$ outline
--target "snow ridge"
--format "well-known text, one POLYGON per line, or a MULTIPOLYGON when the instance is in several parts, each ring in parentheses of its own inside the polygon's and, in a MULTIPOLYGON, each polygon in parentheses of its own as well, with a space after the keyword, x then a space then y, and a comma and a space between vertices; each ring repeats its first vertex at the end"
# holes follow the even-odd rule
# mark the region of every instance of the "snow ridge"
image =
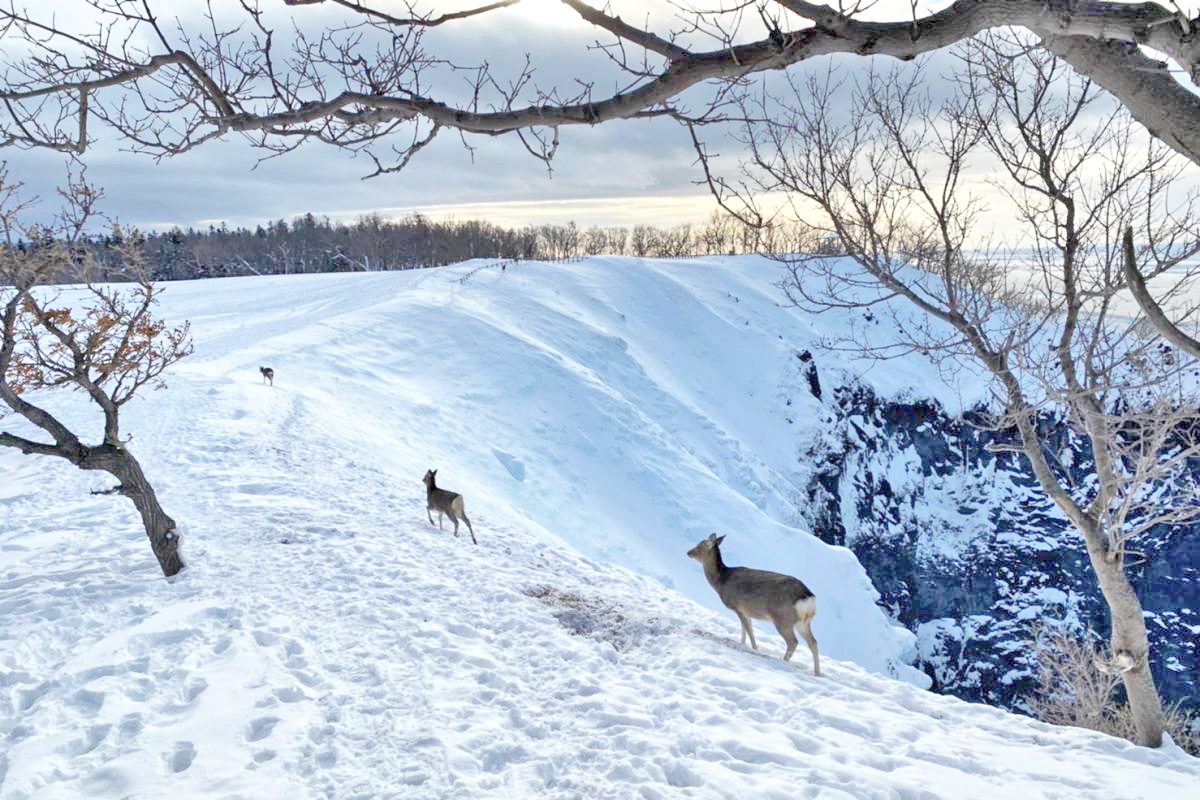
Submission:
MULTIPOLYGON (((674 263, 595 259, 568 267, 528 265, 461 278, 478 264, 421 273, 216 280, 169 286, 164 310, 194 323, 198 347, 162 391, 130 406, 127 427, 168 511, 182 522, 189 571, 172 585, 159 578, 131 508, 87 493, 98 479, 53 462, 0 452, 0 742, 0 800, 156 798, 579 797, 953 798, 1185 796, 1200 778, 1200 763, 1169 747, 1154 752, 1094 733, 1064 730, 928 692, 877 673, 906 675, 913 635, 888 623, 855 557, 789 525, 789 502, 801 481, 788 433, 814 412, 791 348, 820 332, 772 303, 769 263, 740 259, 674 263), (730 560, 794 573, 815 590, 820 604, 816 626, 829 677, 813 678, 804 652, 785 665, 779 638, 763 629, 758 654, 739 647, 736 623, 682 552, 711 529, 727 531, 730 560), (434 465, 445 487, 463 494, 481 544, 427 524, 420 476, 434 465), (260 384, 257 365, 275 368, 275 388, 260 384)), ((82 399, 68 396, 55 410, 72 424, 85 418, 82 399)))

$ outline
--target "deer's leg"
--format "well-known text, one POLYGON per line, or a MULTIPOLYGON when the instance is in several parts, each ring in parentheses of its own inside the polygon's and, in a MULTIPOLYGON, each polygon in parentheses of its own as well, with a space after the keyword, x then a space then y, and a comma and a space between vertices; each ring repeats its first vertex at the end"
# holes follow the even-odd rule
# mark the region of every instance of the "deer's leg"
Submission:
POLYGON ((459 535, 458 528, 459 530, 459 525, 457 517, 452 509, 446 511, 446 513, 450 518, 454 525, 454 536, 457 538, 459 535))
POLYGON ((778 631, 785 641, 787 646, 783 660, 789 662, 797 645, 797 640, 793 626, 797 623, 794 621, 788 621, 781 617, 773 617, 772 619, 778 631))
POLYGON ((798 625, 800 635, 804 638, 810 649, 813 658, 814 670, 814 676, 821 676, 819 662, 819 653, 818 644, 814 636, 811 631, 811 617, 801 619, 798 625))
POLYGON ((757 651, 757 646, 751 622, 747 616, 738 610, 737 613, 741 622, 743 631, 742 643, 743 646, 748 635, 753 650, 757 651))
POLYGON ((431 525, 435 524, 433 520, 431 515, 431 511, 429 507, 427 507, 427 516, 431 525))
POLYGON ((452 516, 455 514, 465 521, 471 534, 472 543, 477 545, 477 541, 474 535, 472 526, 469 519, 465 513, 464 499, 460 496, 456 496, 450 508, 452 516))

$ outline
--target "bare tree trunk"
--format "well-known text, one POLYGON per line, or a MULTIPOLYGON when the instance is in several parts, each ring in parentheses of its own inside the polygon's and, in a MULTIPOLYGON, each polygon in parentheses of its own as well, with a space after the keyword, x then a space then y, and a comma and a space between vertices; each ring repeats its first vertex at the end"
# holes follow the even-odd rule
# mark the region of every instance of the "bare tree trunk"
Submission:
POLYGON ((1162 703, 1149 664, 1149 643, 1141 603, 1125 571, 1123 557, 1110 559, 1104 547, 1104 537, 1094 528, 1084 536, 1092 566, 1111 615, 1110 645, 1113 656, 1111 664, 1106 670, 1120 669, 1136 731, 1136 745, 1161 747, 1164 718, 1162 703))
MULTIPOLYGON (((1111 549, 1094 513, 1079 506, 1055 479, 1046 461, 1038 431, 1029 413, 1022 413, 1016 420, 1023 444, 1022 451, 1029 461, 1041 487, 1072 522, 1082 537, 1100 589, 1110 613, 1110 645, 1113 660, 1100 668, 1109 671, 1120 671, 1135 725, 1136 745, 1161 747, 1164 718, 1162 703, 1149 666, 1149 643, 1140 600, 1125 571, 1122 548, 1111 549)), ((1005 372, 1002 378, 1008 387, 1010 402, 1017 407, 1029 410, 1014 376, 1005 372)), ((1093 445, 1098 451, 1104 444, 1093 439, 1093 445)))
POLYGON ((153 488, 147 480, 137 459, 124 447, 105 444, 90 450, 80 463, 81 468, 102 470, 110 473, 120 481, 118 486, 97 494, 121 494, 131 499, 141 516, 144 528, 154 553, 165 576, 172 577, 181 571, 185 565, 179 552, 179 538, 175 522, 162 508, 153 488))

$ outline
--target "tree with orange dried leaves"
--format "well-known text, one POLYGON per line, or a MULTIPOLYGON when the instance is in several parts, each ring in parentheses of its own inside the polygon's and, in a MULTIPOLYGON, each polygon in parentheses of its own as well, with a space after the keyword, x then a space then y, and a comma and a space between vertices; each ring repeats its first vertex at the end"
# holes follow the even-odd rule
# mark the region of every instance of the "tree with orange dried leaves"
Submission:
POLYGON ((54 226, 22 227, 19 216, 31 204, 19 201, 20 184, 9 184, 0 164, 0 359, 0 421, 8 411, 12 422, 20 417, 36 429, 33 434, 19 435, 0 422, 0 446, 13 447, 26 454, 54 456, 68 460, 81 469, 106 471, 117 479, 117 486, 93 493, 125 495, 135 504, 163 574, 170 578, 183 569, 176 522, 164 511, 120 429, 120 409, 144 387, 162 388, 161 374, 172 364, 192 352, 188 325, 171 328, 151 313, 159 290, 143 269, 137 237, 127 237, 117 245, 119 262, 129 282, 101 284, 92 281, 100 273, 97 252, 84 241, 84 228, 95 215, 100 193, 81 181, 72 180, 61 193, 66 205, 54 226), (44 407, 53 390, 83 391, 104 415, 104 435, 98 444, 88 444, 44 407), (54 283, 82 282, 83 288, 69 296, 54 283))

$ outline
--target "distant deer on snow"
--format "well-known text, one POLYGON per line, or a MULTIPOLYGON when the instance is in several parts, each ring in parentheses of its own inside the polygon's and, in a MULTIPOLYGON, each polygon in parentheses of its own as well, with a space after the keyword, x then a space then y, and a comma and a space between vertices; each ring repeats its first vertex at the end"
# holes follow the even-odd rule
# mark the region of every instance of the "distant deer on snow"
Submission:
POLYGON ((431 524, 433 524, 431 510, 439 510, 438 528, 442 529, 442 514, 448 515, 454 524, 454 535, 458 537, 458 518, 461 517, 468 527, 473 544, 477 544, 471 523, 465 514, 463 498, 460 494, 436 487, 436 476, 437 470, 428 470, 423 479, 427 489, 427 515, 431 524))
POLYGON ((688 551, 688 556, 702 563, 706 577, 725 605, 736 613, 741 623, 743 647, 748 636, 753 650, 758 650, 750 619, 771 619, 788 646, 783 660, 790 660, 797 645, 796 629, 808 644, 813 658, 814 675, 820 676, 818 644, 811 630, 811 622, 816 612, 815 596, 800 580, 783 574, 740 567, 727 567, 723 561, 719 547, 725 536, 714 533, 688 551))
POLYGON ((273 380, 274 372, 272 368, 259 366, 259 370, 263 377, 263 382, 268 383, 273 387, 273 380))

